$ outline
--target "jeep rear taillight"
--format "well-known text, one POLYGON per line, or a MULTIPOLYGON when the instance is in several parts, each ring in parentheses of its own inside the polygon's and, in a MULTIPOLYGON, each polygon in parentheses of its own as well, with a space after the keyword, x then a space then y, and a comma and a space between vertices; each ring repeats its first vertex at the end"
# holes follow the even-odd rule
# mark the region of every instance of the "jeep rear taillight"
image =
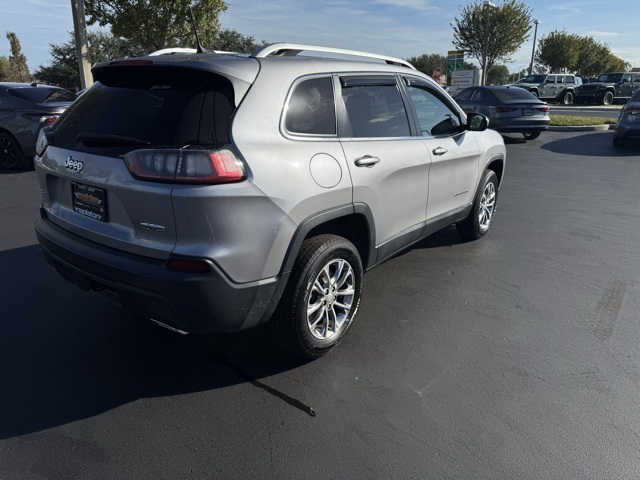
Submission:
POLYGON ((132 151, 124 156, 124 160, 129 170, 136 178, 153 181, 189 184, 215 184, 239 182, 247 177, 242 163, 231 150, 224 148, 215 150, 165 149, 145 149, 132 151))

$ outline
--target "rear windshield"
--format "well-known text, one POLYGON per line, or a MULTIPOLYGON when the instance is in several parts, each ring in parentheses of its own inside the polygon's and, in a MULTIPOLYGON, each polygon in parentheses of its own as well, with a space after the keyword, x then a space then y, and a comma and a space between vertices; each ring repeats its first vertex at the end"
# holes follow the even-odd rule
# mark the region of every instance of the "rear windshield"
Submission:
POLYGON ((120 68, 114 72, 99 77, 107 84, 97 82, 81 96, 59 119, 53 127, 55 132, 54 145, 69 149, 111 155, 119 155, 135 149, 150 147, 183 147, 189 145, 218 145, 228 143, 230 119, 234 110, 232 85, 225 79, 214 74, 178 69, 148 69, 142 74, 134 69, 120 68))
POLYGON ((526 90, 518 87, 512 88, 496 89, 492 91, 498 99, 499 103, 505 103, 516 100, 535 100, 535 96, 526 90))
POLYGON ((76 94, 61 88, 42 86, 35 87, 15 88, 9 90, 9 93, 19 98, 30 102, 42 104, 46 103, 67 102, 73 102, 76 98, 76 94))

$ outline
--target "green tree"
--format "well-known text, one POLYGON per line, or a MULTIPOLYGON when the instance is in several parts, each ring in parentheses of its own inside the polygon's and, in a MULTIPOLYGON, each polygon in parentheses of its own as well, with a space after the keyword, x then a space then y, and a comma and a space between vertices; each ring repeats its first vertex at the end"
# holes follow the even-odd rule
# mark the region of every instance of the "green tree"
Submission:
POLYGON ((592 36, 580 36, 562 31, 555 31, 540 39, 535 58, 537 63, 541 66, 543 70, 547 69, 551 72, 571 71, 584 76, 594 76, 604 72, 625 70, 630 65, 612 53, 608 45, 597 41, 592 36))
MULTIPOLYGON (((55 84, 71 90, 76 90, 80 87, 79 69, 74 35, 70 32, 70 40, 62 44, 50 44, 52 60, 48 66, 40 65, 34 74, 38 80, 46 83, 55 84)), ((107 32, 101 31, 87 33, 88 45, 88 59, 91 64, 107 60, 142 55, 146 53, 142 48, 124 39, 116 37, 107 32)))
POLYGON ((145 49, 147 53, 165 48, 183 46, 196 46, 195 37, 191 21, 189 6, 193 7, 193 13, 200 41, 204 46, 213 45, 219 30, 219 14, 227 9, 226 3, 221 0, 85 0, 85 10, 90 26, 96 23, 102 26, 110 25, 112 34, 117 37, 124 38, 145 49))
POLYGON ((211 47, 215 50, 228 51, 242 53, 250 53, 265 45, 266 41, 257 42, 253 36, 244 35, 232 29, 223 29, 218 33, 211 47))
POLYGON ((560 31, 556 30, 540 38, 537 48, 535 59, 538 63, 546 68, 551 72, 556 73, 574 69, 579 57, 579 49, 580 37, 574 34, 569 34, 564 30, 560 31))
POLYGON ((0 81, 8 81, 10 76, 10 70, 9 61, 8 57, 4 56, 0 56, 0 81))
POLYGON ((445 56, 437 54, 423 54, 416 57, 412 57, 406 60, 410 63, 418 70, 430 76, 431 76, 436 68, 440 68, 443 73, 446 73, 447 59, 445 56))
POLYGON ((623 71, 630 65, 612 53, 608 45, 597 41, 591 36, 584 37, 579 37, 576 48, 578 52, 577 60, 572 67, 574 71, 584 76, 595 76, 608 71, 623 71))
POLYGON ((498 6, 487 5, 482 2, 477 0, 461 8, 459 18, 455 18, 451 25, 454 32, 454 38, 453 43, 455 48, 463 50, 477 59, 483 70, 483 84, 486 83, 486 77, 488 72, 498 61, 509 62, 512 54, 519 50, 522 44, 528 39, 531 28, 531 10, 524 2, 517 0, 504 0, 502 4, 498 6))
POLYGON ((487 83, 494 85, 502 85, 510 83, 509 78, 509 72, 508 68, 504 65, 493 65, 489 70, 487 74, 487 83))
POLYGON ((7 81, 20 82, 27 82, 31 81, 31 76, 27 64, 27 60, 21 50, 21 45, 17 36, 14 32, 6 32, 6 37, 9 41, 10 45, 11 54, 8 58, 8 76, 7 81))

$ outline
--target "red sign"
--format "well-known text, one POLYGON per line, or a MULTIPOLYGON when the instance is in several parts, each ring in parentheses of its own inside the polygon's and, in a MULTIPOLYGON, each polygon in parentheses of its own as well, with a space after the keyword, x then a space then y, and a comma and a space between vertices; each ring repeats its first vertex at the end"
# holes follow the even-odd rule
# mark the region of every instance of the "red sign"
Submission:
POLYGON ((435 80, 439 80, 441 73, 441 69, 442 68, 439 67, 435 68, 432 75, 435 80))

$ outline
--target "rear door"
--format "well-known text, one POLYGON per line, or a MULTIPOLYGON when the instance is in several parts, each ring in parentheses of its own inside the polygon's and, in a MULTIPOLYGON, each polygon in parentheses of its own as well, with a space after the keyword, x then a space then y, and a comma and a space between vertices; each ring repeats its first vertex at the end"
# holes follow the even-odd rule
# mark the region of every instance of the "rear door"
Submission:
POLYGON ((353 184, 353 203, 367 204, 375 221, 376 246, 381 248, 378 261, 396 251, 398 246, 418 240, 422 234, 429 191, 429 171, 431 163, 430 154, 421 138, 412 135, 408 112, 400 92, 400 88, 394 75, 371 75, 363 76, 339 76, 339 85, 344 106, 339 133, 353 184))

